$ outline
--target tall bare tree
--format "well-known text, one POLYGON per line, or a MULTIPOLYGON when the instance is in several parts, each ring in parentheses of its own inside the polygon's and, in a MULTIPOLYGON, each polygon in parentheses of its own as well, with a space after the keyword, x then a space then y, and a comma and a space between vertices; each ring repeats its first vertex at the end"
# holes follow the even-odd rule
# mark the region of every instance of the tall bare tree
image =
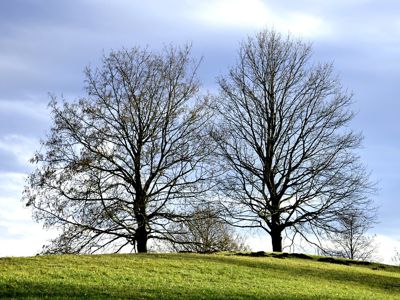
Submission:
POLYGON ((30 174, 24 197, 28 206, 32 207, 35 219, 44 222, 45 226, 58 228, 61 234, 46 248, 47 252, 95 252, 113 246, 113 250, 117 251, 126 246, 136 247, 137 252, 146 252, 148 239, 166 239, 170 223, 180 217, 184 211, 185 201, 193 201, 207 190, 207 180, 211 174, 206 162, 210 149, 205 127, 210 116, 204 97, 198 97, 199 83, 196 77, 197 62, 190 58, 190 47, 179 48, 170 46, 159 53, 152 53, 146 49, 136 48, 114 52, 103 58, 102 65, 95 69, 87 68, 85 72, 87 97, 72 103, 65 101, 60 105, 55 99, 50 103, 53 125, 49 134, 42 143, 42 149, 32 160, 38 168, 30 174))
POLYGON ((350 109, 352 95, 343 89, 335 75, 331 64, 312 64, 311 59, 311 45, 289 36, 285 37, 274 31, 263 31, 241 44, 236 65, 231 68, 229 74, 219 79, 220 93, 214 108, 219 112, 214 137, 218 145, 218 154, 225 173, 218 181, 224 198, 224 203, 230 216, 237 225, 262 228, 271 235, 273 251, 282 251, 282 233, 286 231, 297 232, 304 235, 306 231, 315 228, 331 229, 340 212, 351 207, 363 207, 367 202, 367 193, 371 187, 366 173, 354 151, 359 147, 362 136, 347 128, 354 115, 350 109))

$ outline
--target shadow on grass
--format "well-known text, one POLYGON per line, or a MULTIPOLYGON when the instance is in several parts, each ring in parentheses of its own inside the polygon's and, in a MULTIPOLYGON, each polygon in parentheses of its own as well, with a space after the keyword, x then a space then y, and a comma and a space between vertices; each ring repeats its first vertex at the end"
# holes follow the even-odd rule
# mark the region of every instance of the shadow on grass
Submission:
MULTIPOLYGON (((233 292, 230 290, 218 291, 211 289, 204 289, 193 287, 189 289, 174 288, 162 289, 114 287, 106 286, 101 287, 91 286, 79 286, 79 285, 51 282, 44 284, 40 284, 27 281, 18 281, 18 283, 14 283, 11 288, 5 284, 0 283, 0 299, 190 299, 275 299, 280 300, 289 299, 299 299, 299 295, 266 294, 262 295, 256 295, 249 290, 246 292, 241 291, 237 292, 233 292)), ((308 296, 307 299, 313 299, 308 296)))
POLYGON ((241 253, 243 252, 236 253, 233 255, 240 256, 260 257, 264 257, 283 258, 293 258, 308 259, 312 260, 314 258, 310 256, 305 254, 299 253, 288 253, 284 252, 280 253, 276 253, 272 252, 273 253, 267 253, 263 251, 259 251, 257 252, 249 252, 241 253))
MULTIPOLYGON (((297 253, 275 252, 269 253, 262 251, 256 252, 242 252, 234 253, 233 255, 239 256, 262 257, 285 258, 294 258, 314 260, 314 257, 301 253, 297 253)), ((329 257, 320 257, 316 259, 317 261, 343 265, 364 265, 362 266, 378 265, 372 262, 365 261, 361 261, 348 259, 329 257)), ((385 269, 386 267, 382 265, 379 265, 379 269, 385 269)))
MULTIPOLYGON (((312 281, 317 282, 322 280, 326 280, 333 284, 335 283, 344 283, 350 286, 356 285, 379 289, 386 292, 391 291, 391 292, 400 293, 400 279, 396 276, 390 276, 378 273, 372 274, 348 272, 352 267, 351 265, 348 270, 342 269, 329 269, 329 271, 317 268, 317 266, 298 266, 294 268, 293 266, 282 264, 274 264, 273 262, 260 259, 261 260, 250 260, 232 259, 232 256, 206 256, 204 259, 211 260, 220 263, 230 264, 260 269, 264 269, 269 271, 274 270, 286 273, 290 276, 299 276, 303 278, 308 278, 312 281)), ((266 257, 274 257, 274 255, 266 257)), ((278 256, 275 257, 283 258, 278 256)))
POLYGON ((372 270, 384 270, 388 272, 400 273, 400 267, 396 266, 377 263, 366 261, 353 260, 349 259, 342 258, 326 257, 322 257, 310 256, 302 253, 270 252, 270 253, 262 251, 256 252, 238 252, 230 254, 227 254, 227 256, 231 255, 238 256, 262 257, 285 258, 294 258, 305 259, 334 264, 350 266, 356 265, 357 266, 368 266, 372 270))

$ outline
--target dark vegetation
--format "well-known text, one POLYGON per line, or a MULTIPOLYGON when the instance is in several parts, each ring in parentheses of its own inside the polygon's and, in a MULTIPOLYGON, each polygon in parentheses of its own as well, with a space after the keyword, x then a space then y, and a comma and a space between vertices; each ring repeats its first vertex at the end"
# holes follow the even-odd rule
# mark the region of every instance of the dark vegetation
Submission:
POLYGON ((317 257, 301 253, 288 253, 284 252, 282 253, 278 253, 274 252, 270 253, 262 251, 256 252, 240 252, 233 254, 240 256, 261 257, 284 258, 288 258, 311 259, 315 259, 320 262, 324 262, 343 265, 373 265, 383 269, 385 268, 384 265, 372 263, 373 262, 348 259, 329 257, 317 257))

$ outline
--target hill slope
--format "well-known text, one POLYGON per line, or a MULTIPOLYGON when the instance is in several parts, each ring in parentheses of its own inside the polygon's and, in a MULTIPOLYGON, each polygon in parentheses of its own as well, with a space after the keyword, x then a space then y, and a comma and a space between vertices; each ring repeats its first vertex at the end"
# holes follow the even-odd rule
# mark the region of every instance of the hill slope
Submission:
POLYGON ((317 261, 318 258, 304 259, 279 255, 258 257, 217 254, 206 255, 194 254, 121 254, 117 255, 76 255, 40 256, 25 258, 0 258, 0 297, 10 298, 95 299, 238 299, 400 299, 400 268, 376 264, 364 265, 346 265, 317 261))

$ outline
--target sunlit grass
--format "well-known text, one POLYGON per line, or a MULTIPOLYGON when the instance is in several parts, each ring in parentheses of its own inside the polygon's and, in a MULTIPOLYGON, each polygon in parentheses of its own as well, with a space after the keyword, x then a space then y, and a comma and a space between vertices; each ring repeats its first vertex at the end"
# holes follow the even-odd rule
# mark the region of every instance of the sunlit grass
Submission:
POLYGON ((37 298, 68 299, 206 299, 400 299, 400 268, 374 264, 366 266, 331 264, 308 259, 236 256, 227 254, 200 255, 196 254, 155 254, 137 255, 78 255, 40 256, 25 258, 0 258, 0 297, 33 299, 37 298))

